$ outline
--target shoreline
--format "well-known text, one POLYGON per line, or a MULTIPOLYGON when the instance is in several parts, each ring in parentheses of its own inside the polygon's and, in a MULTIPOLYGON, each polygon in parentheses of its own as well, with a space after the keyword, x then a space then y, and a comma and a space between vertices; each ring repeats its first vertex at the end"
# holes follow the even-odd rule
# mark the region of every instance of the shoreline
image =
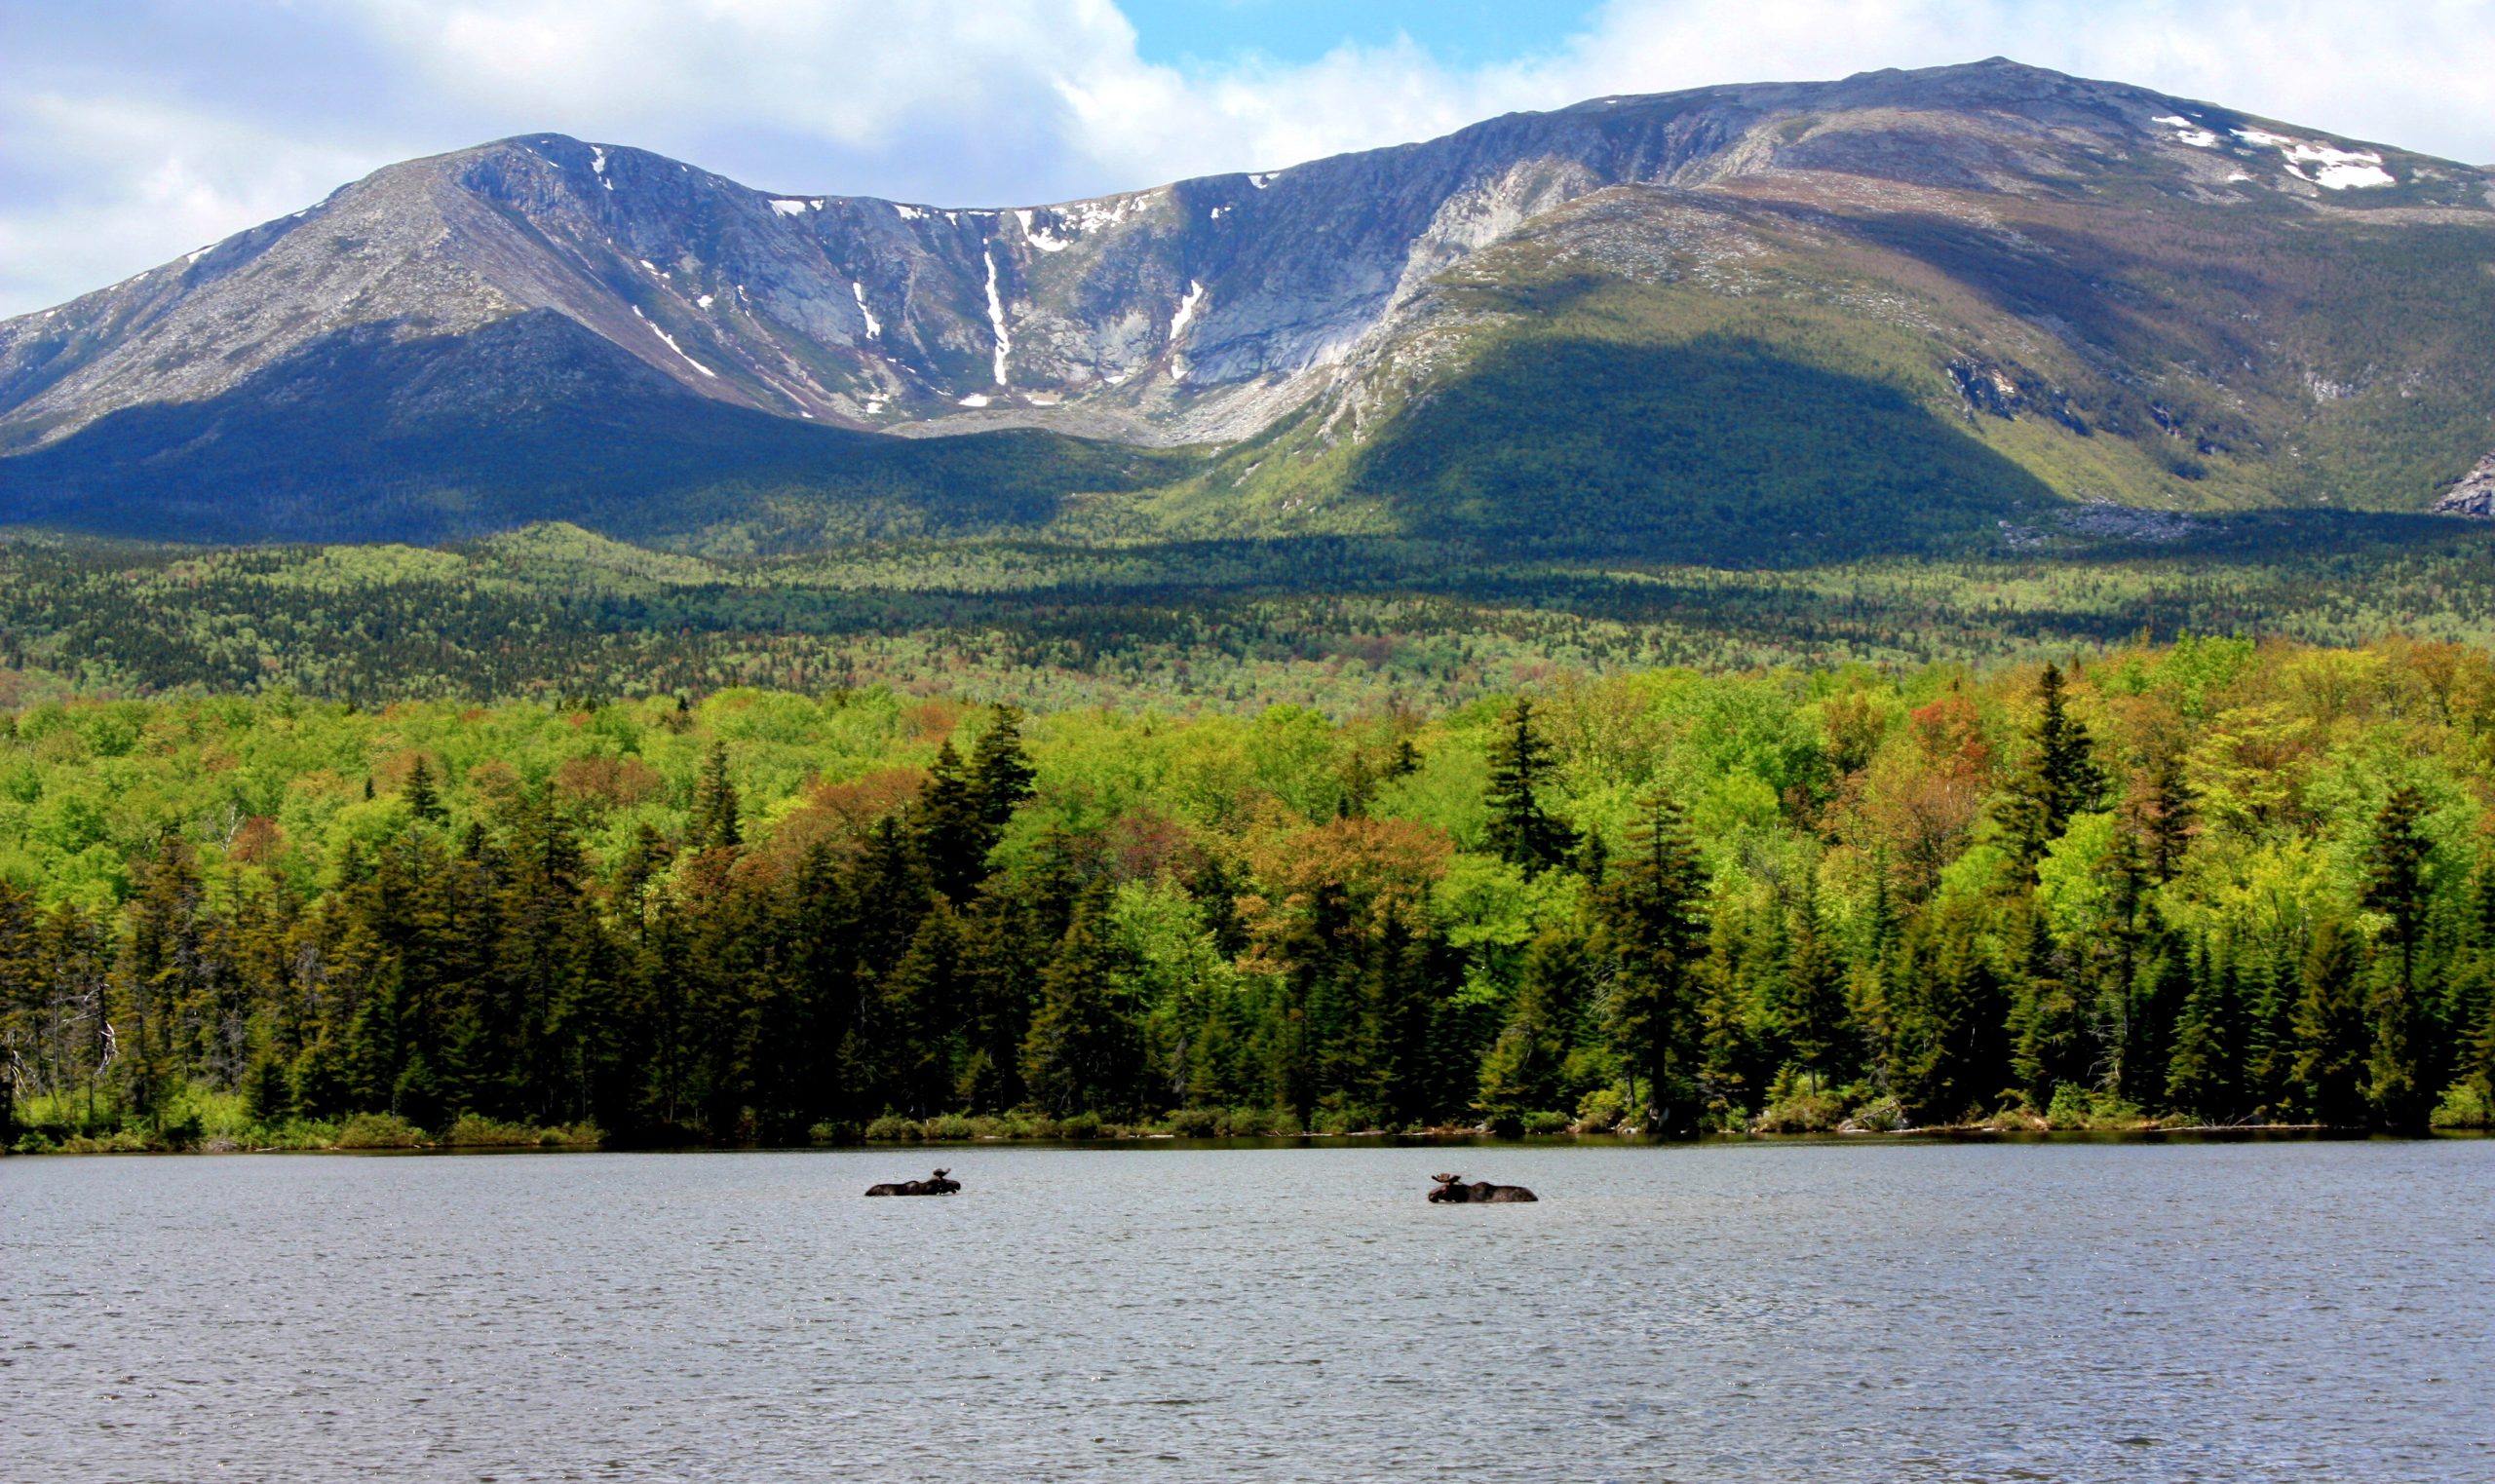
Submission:
POLYGON ((1090 1137, 991 1135, 770 1144, 650 1143, 612 1141, 484 1144, 427 1142, 388 1145, 241 1145, 216 1140, 201 1145, 0 1151, 0 1161, 19 1159, 282 1155, 322 1156, 483 1156, 594 1154, 889 1153, 908 1149, 1026 1148, 1141 1150, 1160 1148, 1268 1150, 1367 1144, 1401 1147, 1609 1147, 1625 1149, 1695 1148, 1740 1145, 1840 1145, 1985 1143, 2062 1143, 2408 1142, 2495 1138, 2495 1129, 2440 1128, 2404 1132, 2307 1123, 2262 1123, 2072 1129, 2008 1127, 1991 1124, 1938 1125, 1889 1130, 1838 1130, 1808 1132, 1710 1132, 1674 1140, 1601 1132, 1500 1136, 1474 1129, 1438 1129, 1416 1132, 1374 1130, 1218 1136, 1138 1133, 1090 1137))

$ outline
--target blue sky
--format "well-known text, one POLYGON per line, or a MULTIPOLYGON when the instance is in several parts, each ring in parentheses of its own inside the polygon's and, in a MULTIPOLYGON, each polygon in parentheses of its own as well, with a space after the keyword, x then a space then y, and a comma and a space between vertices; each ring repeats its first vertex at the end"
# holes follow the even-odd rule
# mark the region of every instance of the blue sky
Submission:
POLYGON ((517 133, 552 131, 668 153, 765 189, 990 207, 1047 202, 1433 136, 1499 112, 1564 106, 1587 96, 1968 61, 1994 55, 2215 101, 2334 133, 2495 164, 2495 0, 0 0, 0 316, 45 308, 299 207, 384 164, 517 133))
POLYGON ((1137 51, 1146 61, 1194 68, 1224 65, 1253 53, 1286 63, 1311 63, 1343 45, 1384 49, 1405 35, 1422 44, 1440 62, 1454 68, 1471 68, 1556 50, 1568 35, 1583 31, 1603 8, 1593 0, 1139 0, 1122 7, 1137 33, 1137 51))

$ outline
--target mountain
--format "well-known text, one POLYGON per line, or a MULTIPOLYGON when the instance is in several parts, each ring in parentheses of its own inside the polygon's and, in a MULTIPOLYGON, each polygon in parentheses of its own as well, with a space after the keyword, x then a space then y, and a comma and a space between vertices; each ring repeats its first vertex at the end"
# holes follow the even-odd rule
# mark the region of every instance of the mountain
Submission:
POLYGON ((977 209, 760 191, 643 151, 535 134, 388 168, 310 208, 56 309, 0 323, 0 520, 192 539, 441 538, 559 516, 614 534, 727 549, 890 531, 1046 525, 1082 533, 1396 531, 1526 547, 1734 559, 1920 548, 2022 525, 2070 501, 2191 509, 2284 505, 2425 511, 2495 450, 2495 174, 2152 92, 1993 60, 1965 66, 1614 98, 1492 120, 1438 140, 1055 206, 977 209))

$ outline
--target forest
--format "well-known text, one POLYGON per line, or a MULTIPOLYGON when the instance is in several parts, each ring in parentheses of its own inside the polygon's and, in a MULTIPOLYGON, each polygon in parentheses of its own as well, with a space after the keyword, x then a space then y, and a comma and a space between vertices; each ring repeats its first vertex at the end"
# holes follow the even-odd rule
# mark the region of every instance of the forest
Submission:
POLYGON ((1195 713, 1302 704, 1340 718, 1380 706, 1440 712, 1574 672, 2020 663, 2186 633, 2254 633, 2345 647, 2385 634, 2495 646, 2495 544, 2468 520, 2311 511, 2191 517, 2082 507, 2003 530, 2001 543, 1977 554, 1730 568, 1593 558, 1531 560, 1461 541, 1377 537, 1071 542, 1017 539, 860 543, 807 555, 709 557, 638 547, 549 523, 454 548, 315 546, 213 549, 0 532, 0 707, 72 697, 288 692, 370 706, 402 701, 633 700, 757 687, 808 692, 877 686, 1056 711, 1097 704, 1195 713))
POLYGON ((1506 1133, 2312 1124, 2401 1130, 2485 1124, 2495 1077, 2495 666, 2481 647, 2394 638, 2354 649, 2194 636, 2033 664, 1566 673, 1435 712, 1380 705, 1338 719, 1298 705, 1184 716, 1127 705, 1031 711, 883 687, 366 707, 293 694, 31 700, 0 713, 0 1051, 16 1150, 593 1141, 645 1146, 1103 1133, 1254 1134, 1480 1127, 1506 1133))

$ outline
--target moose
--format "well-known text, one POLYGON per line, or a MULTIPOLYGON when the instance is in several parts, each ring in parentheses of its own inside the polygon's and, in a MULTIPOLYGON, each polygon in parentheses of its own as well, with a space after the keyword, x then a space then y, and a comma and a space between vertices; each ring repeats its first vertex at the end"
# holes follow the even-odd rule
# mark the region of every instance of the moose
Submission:
POLYGON ((864 1193, 869 1197, 915 1196, 938 1196, 957 1193, 961 1188, 960 1183, 947 1178, 948 1169, 940 1167, 928 1179, 876 1184, 864 1193))
POLYGON ((1464 1203, 1502 1203, 1534 1202, 1539 1199, 1530 1190, 1522 1186, 1495 1184, 1487 1181, 1465 1183, 1461 1175, 1442 1173, 1432 1177, 1438 1184, 1426 1198, 1432 1202, 1464 1203))

